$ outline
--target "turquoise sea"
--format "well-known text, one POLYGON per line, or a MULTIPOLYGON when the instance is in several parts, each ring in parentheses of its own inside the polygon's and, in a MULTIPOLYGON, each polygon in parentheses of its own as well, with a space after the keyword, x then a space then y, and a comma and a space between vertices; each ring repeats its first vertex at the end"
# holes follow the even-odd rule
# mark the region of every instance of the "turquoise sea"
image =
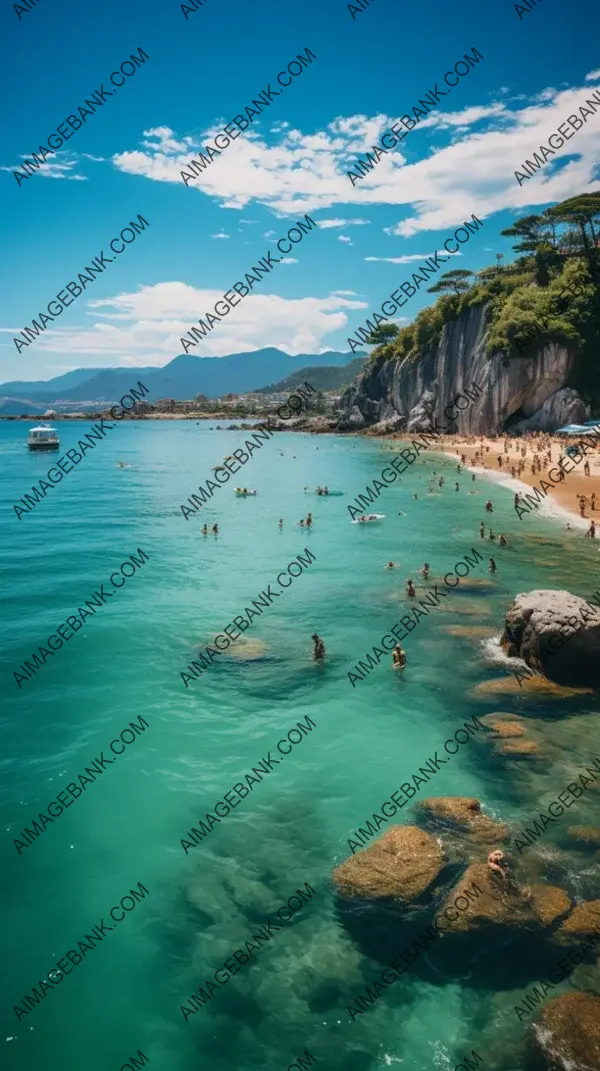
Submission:
MULTIPOLYGON (((467 719, 499 710, 527 716, 540 750, 535 758, 501 756, 490 731, 480 732, 433 779, 422 795, 475 795, 489 814, 522 828, 593 758, 600 726, 598 696, 543 698, 520 693, 489 636, 500 634, 507 603, 516 592, 554 586, 590 598, 598 585, 598 549, 562 522, 533 515, 517 521, 510 490, 457 473, 453 458, 427 453, 371 507, 386 515, 376 526, 351 525, 346 505, 372 481, 389 458, 384 443, 343 437, 277 434, 254 455, 238 479, 259 492, 255 498, 235 499, 233 478, 187 523, 178 508, 245 437, 204 423, 140 421, 118 425, 33 511, 18 521, 11 507, 48 471, 49 459, 27 453, 24 422, 0 422, 0 485, 3 522, 1 779, 2 949, 2 1067, 9 1071, 118 1070, 140 1049, 157 1071, 283 1071, 308 1049, 324 1071, 366 1071, 398 1065, 404 1071, 452 1070, 475 1048, 490 1071, 523 1071, 526 1030, 512 1008, 545 967, 507 938, 503 957, 438 958, 435 947, 354 1024, 346 1007, 407 942, 397 917, 375 923, 365 908, 340 904, 331 883, 331 870, 349 855, 348 838, 467 719), (388 658, 353 689, 346 674, 404 613, 404 587, 426 560, 437 580, 479 544, 480 520, 507 534, 509 549, 485 543, 485 561, 405 641, 409 665, 403 677, 391 671, 388 658), (234 647, 186 690, 179 675, 190 659, 308 546, 316 559, 251 627, 246 648, 234 647), (317 893, 239 975, 185 1023, 179 1008, 306 881, 317 893), (12 673, 139 547, 150 556, 142 568, 19 690, 12 673), (179 840, 307 714, 317 727, 186 857, 179 840), (149 726, 21 856, 12 840, 140 714, 149 726), (12 1009, 140 881, 150 893, 19 1023, 12 1009), (310 498, 302 489, 319 483, 346 490, 346 497, 310 498), (311 661, 311 633, 323 636, 328 656, 323 666, 311 661), (447 478, 441 494, 426 495, 432 470, 447 478), (491 583, 486 567, 493 546, 500 571, 491 583), (310 508, 315 522, 310 532, 296 526, 310 508), (218 536, 200 534, 203 521, 220 524, 218 536), (482 507, 489 495, 495 506, 490 518, 482 507), (402 568, 385 571, 390 558, 402 568)), ((598 852, 574 851, 566 835, 569 824, 600 825, 600 794, 589 791, 539 846, 547 861, 545 879, 589 900, 600 895, 598 852)), ((83 425, 60 423, 61 452, 75 445, 83 425)), ((398 821, 415 822, 415 808, 405 807, 398 821)))

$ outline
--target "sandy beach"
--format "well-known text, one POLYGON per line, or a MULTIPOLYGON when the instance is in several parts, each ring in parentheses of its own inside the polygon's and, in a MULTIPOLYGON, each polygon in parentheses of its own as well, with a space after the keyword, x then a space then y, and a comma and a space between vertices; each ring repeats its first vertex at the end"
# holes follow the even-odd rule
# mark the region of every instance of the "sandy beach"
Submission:
MULTIPOLYGON (((552 486, 544 503, 539 504, 541 512, 549 509, 556 514, 565 511, 565 520, 575 528, 587 531, 592 519, 597 523, 600 519, 600 449, 591 447, 586 456, 556 485, 548 478, 548 470, 556 466, 559 459, 565 460, 565 448, 568 444, 563 439, 548 435, 536 437, 478 437, 442 436, 439 441, 442 451, 457 457, 457 464, 463 464, 462 457, 471 472, 485 474, 524 495, 542 479, 552 486), (582 518, 579 506, 580 495, 585 497, 585 510, 582 518), (583 472, 586 459, 589 463, 589 476, 583 472), (592 502, 592 494, 596 494, 596 503, 592 502)), ((463 474, 456 474, 459 482, 463 474)))

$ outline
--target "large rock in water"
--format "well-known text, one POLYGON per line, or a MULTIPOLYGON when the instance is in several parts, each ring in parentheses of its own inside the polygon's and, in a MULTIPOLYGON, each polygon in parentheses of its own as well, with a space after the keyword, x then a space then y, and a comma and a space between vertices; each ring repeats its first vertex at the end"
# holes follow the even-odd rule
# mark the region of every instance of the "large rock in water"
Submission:
POLYGON ((503 884, 502 879, 497 879, 486 864, 481 863, 469 866, 438 912, 436 921, 440 930, 447 934, 463 934, 496 930, 508 932, 509 928, 542 932, 569 910, 572 901, 566 892, 559 887, 535 885, 519 889, 514 885, 503 884), (466 901, 468 907, 457 910, 454 905, 460 896, 466 901), (445 910, 453 909, 454 915, 445 916, 445 910))
POLYGON ((537 590, 527 593, 521 593, 516 596, 506 614, 502 644, 509 655, 521 657, 533 669, 559 684, 577 686, 600 687, 600 611, 582 599, 566 591, 552 590, 537 590))
POLYGON ((444 866, 444 852, 433 836, 414 826, 392 826, 373 844, 350 858, 334 870, 333 879, 341 895, 348 898, 358 897, 372 899, 392 898, 406 904, 416 900, 435 880, 444 866))
POLYGON ((546 1004, 536 1022, 536 1028, 532 1031, 530 1039, 539 1061, 538 1065, 546 1071, 594 1071, 600 1067, 600 999, 591 993, 568 993, 550 1001, 546 1004))

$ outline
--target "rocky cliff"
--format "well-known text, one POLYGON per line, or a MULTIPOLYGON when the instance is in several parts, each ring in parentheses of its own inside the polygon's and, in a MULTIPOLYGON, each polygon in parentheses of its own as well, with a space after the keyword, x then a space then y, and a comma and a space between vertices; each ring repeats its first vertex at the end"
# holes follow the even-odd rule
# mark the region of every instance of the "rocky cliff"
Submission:
POLYGON ((477 383, 482 392, 450 426, 462 434, 495 434, 507 430, 553 430, 565 423, 579 423, 588 417, 588 411, 577 393, 566 386, 576 354, 557 342, 543 345, 528 358, 514 357, 505 368, 501 356, 487 357, 485 350, 485 339, 489 321, 489 305, 468 308, 456 321, 444 326, 439 343, 423 353, 418 362, 402 358, 366 368, 355 385, 346 392, 340 403, 340 430, 352 430, 377 425, 377 430, 426 430, 430 418, 437 418, 441 424, 450 424, 445 408, 453 405, 458 394, 477 383))

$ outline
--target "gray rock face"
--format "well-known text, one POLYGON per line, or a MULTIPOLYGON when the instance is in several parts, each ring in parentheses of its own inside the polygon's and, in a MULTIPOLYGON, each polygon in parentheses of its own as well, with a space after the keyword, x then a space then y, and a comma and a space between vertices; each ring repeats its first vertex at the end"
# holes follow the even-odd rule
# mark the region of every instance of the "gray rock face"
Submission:
POLYGON ((582 599, 566 591, 552 590, 537 590, 516 595, 506 614, 502 643, 509 656, 520 656, 531 668, 552 680, 563 685, 600 687, 600 610, 582 599))
POLYGON ((489 309, 486 304, 466 310, 455 322, 445 325, 438 345, 425 352, 418 362, 401 359, 368 369, 346 393, 340 403, 342 421, 351 412, 360 411, 367 425, 380 421, 384 410, 391 404, 399 415, 406 418, 409 430, 419 430, 421 417, 426 412, 462 434, 494 434, 504 431, 508 420, 515 417, 532 418, 548 403, 536 427, 553 430, 580 410, 575 406, 578 397, 573 390, 566 397, 563 392, 576 355, 557 343, 544 344, 529 358, 514 357, 505 368, 500 356, 486 357, 485 339, 489 321, 489 309), (462 412, 443 413, 466 388, 472 390, 475 383, 482 391, 462 412), (559 398, 551 401, 559 391, 559 398))
POLYGON ((576 391, 568 387, 558 390, 546 400, 533 416, 514 425, 514 430, 521 432, 530 431, 550 431, 565 425, 583 423, 589 416, 589 407, 586 407, 576 391))

